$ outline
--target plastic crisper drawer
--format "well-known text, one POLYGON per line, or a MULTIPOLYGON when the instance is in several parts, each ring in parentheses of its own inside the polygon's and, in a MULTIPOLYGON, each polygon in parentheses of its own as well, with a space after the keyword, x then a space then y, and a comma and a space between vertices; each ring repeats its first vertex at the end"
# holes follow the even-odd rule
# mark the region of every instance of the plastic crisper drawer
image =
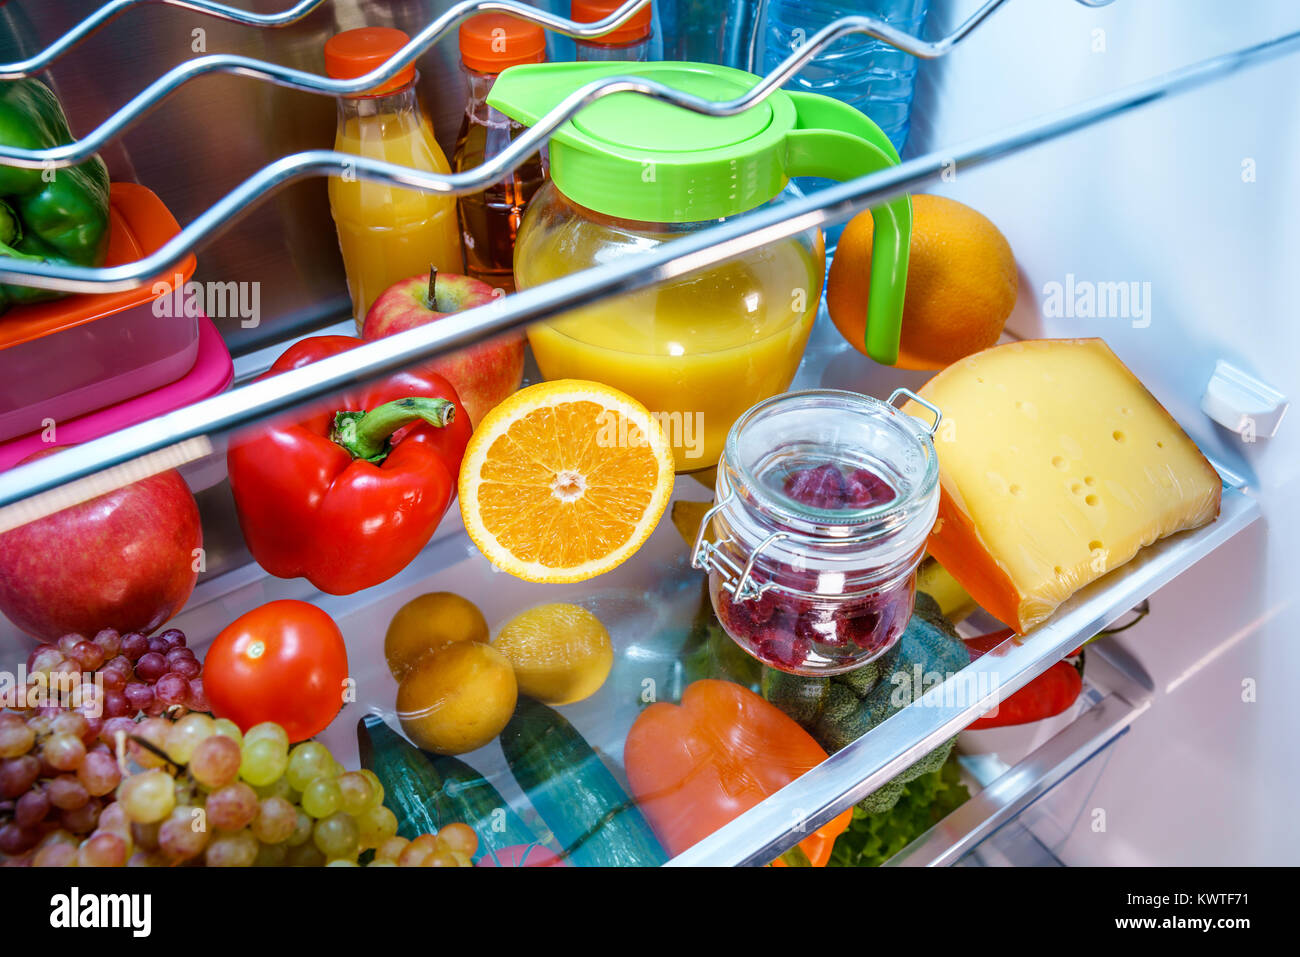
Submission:
MULTIPOLYGON (((9 310, 0 319, 0 441, 40 430, 51 420, 58 423, 108 407, 178 380, 193 369, 199 352, 199 324, 197 315, 174 315, 176 309, 154 310, 156 282, 132 290, 98 295, 79 295, 9 310)), ((129 263, 153 252, 180 230, 176 220, 152 191, 131 182, 111 185, 111 230, 106 265, 129 263)), ((173 288, 189 281, 197 264, 192 254, 170 275, 158 279, 173 288)))

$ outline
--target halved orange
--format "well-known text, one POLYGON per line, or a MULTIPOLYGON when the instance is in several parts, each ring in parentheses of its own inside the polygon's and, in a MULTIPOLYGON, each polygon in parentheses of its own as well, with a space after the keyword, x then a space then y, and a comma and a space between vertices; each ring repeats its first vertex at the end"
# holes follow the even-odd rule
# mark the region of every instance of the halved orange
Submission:
POLYGON ((583 380, 559 380, 540 383, 519 391, 494 408, 477 427, 467 447, 459 478, 460 507, 466 530, 481 552, 497 567, 529 582, 581 582, 614 568, 631 556, 652 532, 666 506, 674 484, 674 457, 658 421, 636 399, 606 385, 583 380))

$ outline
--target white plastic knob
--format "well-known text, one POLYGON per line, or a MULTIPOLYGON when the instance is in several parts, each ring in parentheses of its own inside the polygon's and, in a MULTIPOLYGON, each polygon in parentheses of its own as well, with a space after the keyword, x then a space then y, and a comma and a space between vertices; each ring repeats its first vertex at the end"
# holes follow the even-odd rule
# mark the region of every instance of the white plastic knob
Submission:
POLYGON ((1202 397, 1201 409, 1215 421, 1250 441, 1275 435, 1289 405, 1285 395, 1235 366, 1223 360, 1218 360, 1213 374, 1202 397))

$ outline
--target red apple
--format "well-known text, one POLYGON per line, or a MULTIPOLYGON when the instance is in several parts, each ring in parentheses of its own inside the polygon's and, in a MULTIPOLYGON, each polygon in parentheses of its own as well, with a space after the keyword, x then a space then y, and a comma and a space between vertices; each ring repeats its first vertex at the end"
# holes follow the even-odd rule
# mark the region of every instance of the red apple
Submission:
MULTIPOLYGON (((387 289, 374 301, 364 320, 362 338, 367 340, 377 339, 435 321, 450 314, 483 305, 492 301, 497 293, 491 286, 475 278, 431 271, 429 276, 419 276, 400 281, 387 289)), ((472 423, 476 427, 487 412, 519 388, 522 381, 524 362, 524 336, 519 333, 510 333, 447 355, 430 363, 427 367, 451 381, 472 423)))
POLYGON ((172 469, 0 534, 0 610, 20 629, 47 642, 71 632, 91 637, 103 628, 150 633, 177 613, 189 597, 197 579, 196 551, 203 543, 196 501, 179 473, 172 469))

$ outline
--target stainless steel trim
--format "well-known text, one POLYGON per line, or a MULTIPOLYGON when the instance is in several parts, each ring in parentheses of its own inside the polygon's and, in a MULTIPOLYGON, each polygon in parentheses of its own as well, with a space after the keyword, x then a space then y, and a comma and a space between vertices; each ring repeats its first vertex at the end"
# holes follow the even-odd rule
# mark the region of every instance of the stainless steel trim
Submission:
POLYGON ((1005 642, 1006 654, 985 654, 798 779, 668 862, 670 866, 712 866, 761 865, 773 860, 807 834, 851 806, 962 729, 999 698, 1017 690, 1072 650, 1260 517, 1257 500, 1236 488, 1225 490, 1219 518, 1212 524, 1168 538, 1144 550, 1133 560, 1077 594, 1042 625, 1030 631, 1020 643, 1005 642), (791 829, 791 808, 799 809, 803 829, 791 829))
POLYGON ((1128 675, 1108 656, 1110 642, 1101 642, 1088 646, 1089 676, 1110 692, 1066 727, 886 862, 886 866, 949 866, 1022 811, 1126 731, 1133 721, 1150 707, 1150 691, 1142 686, 1143 675, 1128 675))

